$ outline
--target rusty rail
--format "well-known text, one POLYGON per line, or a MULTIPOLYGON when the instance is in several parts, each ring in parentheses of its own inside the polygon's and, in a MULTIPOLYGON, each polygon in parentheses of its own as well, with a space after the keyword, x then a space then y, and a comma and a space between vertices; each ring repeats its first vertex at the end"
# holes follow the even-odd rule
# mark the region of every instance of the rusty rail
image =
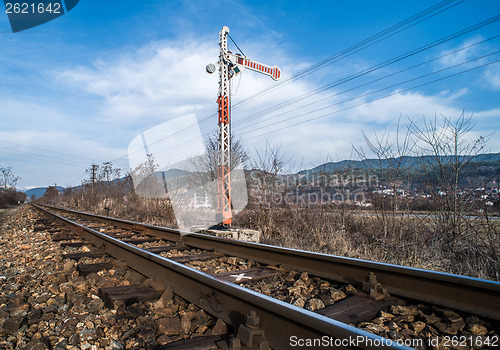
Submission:
MULTIPOLYGON (((272 349, 293 349, 297 348, 292 339, 317 340, 317 345, 309 348, 325 348, 325 344, 332 344, 333 348, 344 349, 410 349, 395 342, 321 315, 314 313, 231 283, 215 278, 210 275, 119 240, 80 224, 39 206, 33 205, 40 211, 69 227, 83 238, 95 245, 103 248, 110 255, 125 262, 132 268, 149 277, 160 281, 171 288, 174 292, 236 328, 245 321, 245 316, 252 310, 256 311, 260 318, 260 326, 264 331, 272 349)), ((120 227, 136 228, 141 224, 85 214, 120 227)), ((153 234, 158 228, 148 225, 140 225, 146 229, 140 233, 153 234)))
POLYGON ((500 321, 500 283, 493 281, 383 263, 298 250, 248 242, 239 241, 151 225, 59 208, 53 208, 71 213, 85 216, 104 223, 109 223, 125 229, 136 230, 141 226, 141 233, 163 238, 202 249, 212 249, 221 253, 236 255, 248 259, 271 265, 280 264, 301 271, 306 271, 317 276, 336 281, 357 284, 365 280, 367 275, 371 272, 375 273, 377 279, 391 294, 475 314, 495 320, 500 321))

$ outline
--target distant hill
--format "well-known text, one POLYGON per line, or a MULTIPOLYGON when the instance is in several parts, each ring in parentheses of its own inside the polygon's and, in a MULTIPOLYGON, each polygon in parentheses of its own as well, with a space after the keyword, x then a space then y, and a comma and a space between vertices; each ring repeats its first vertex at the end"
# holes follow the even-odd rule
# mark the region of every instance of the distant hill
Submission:
MULTIPOLYGON (((298 174, 336 171, 348 169, 368 169, 387 168, 392 163, 397 163, 401 162, 401 166, 416 166, 421 164, 428 156, 423 157, 406 157, 394 158, 386 160, 370 159, 364 161, 354 160, 345 160, 337 162, 328 162, 307 170, 300 171, 298 174)), ((500 162, 500 153, 490 153, 486 154, 481 154, 477 155, 473 162, 488 165, 493 163, 500 162)))
MULTIPOLYGON (((31 198, 32 195, 35 195, 36 198, 39 198, 43 196, 48 187, 36 187, 38 188, 34 188, 27 190, 25 190, 24 193, 26 194, 27 198, 31 198)), ((60 191, 64 190, 64 187, 60 186, 57 186, 57 190, 60 191)))
POLYGON ((186 176, 190 174, 189 172, 181 169, 177 169, 173 168, 175 169, 170 169, 166 171, 161 171, 161 172, 166 179, 182 177, 186 176))

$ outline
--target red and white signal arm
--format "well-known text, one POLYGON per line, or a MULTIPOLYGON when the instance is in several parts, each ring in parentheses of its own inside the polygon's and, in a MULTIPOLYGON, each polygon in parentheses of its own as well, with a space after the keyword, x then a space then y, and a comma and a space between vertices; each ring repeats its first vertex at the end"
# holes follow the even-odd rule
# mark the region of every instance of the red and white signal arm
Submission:
POLYGON ((275 66, 271 67, 248 59, 247 58, 238 56, 237 59, 237 64, 242 66, 246 68, 269 76, 273 79, 275 80, 279 80, 281 76, 281 72, 279 68, 280 67, 275 66))

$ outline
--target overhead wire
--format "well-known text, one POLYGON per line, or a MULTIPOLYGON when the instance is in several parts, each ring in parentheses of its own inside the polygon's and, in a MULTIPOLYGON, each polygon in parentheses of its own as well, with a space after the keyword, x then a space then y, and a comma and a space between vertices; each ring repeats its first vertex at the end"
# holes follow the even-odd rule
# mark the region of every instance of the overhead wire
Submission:
MULTIPOLYGON (((351 106, 332 112, 328 113, 312 118, 292 124, 273 130, 246 138, 241 141, 246 141, 272 133, 284 130, 294 126, 300 125, 308 122, 322 118, 351 109, 374 102, 380 100, 412 90, 421 87, 428 85, 447 79, 478 69, 500 62, 500 59, 494 61, 483 64, 466 70, 459 72, 424 83, 405 89, 396 91, 396 92, 380 97, 351 106)), ((289 118, 280 122, 288 121, 302 116, 307 114, 307 113, 289 118)), ((246 133, 253 132, 262 128, 259 128, 246 133)), ((355 98, 349 100, 351 100, 363 97, 364 96, 359 96, 355 98)), ((266 128, 267 128, 273 125, 267 125, 266 128)))
MULTIPOLYGON (((54 151, 44 150, 45 152, 49 152, 50 154, 37 153, 24 150, 20 149, 14 146, 20 146, 28 148, 32 148, 37 149, 36 147, 28 146, 20 144, 2 140, 0 140, 0 143, 4 143, 5 145, 0 144, 0 148, 4 152, 8 152, 11 154, 17 154, 21 156, 28 155, 32 158, 41 159, 46 161, 55 162, 62 164, 69 164, 73 165, 78 166, 77 164, 84 164, 78 162, 74 160, 81 157, 74 157, 70 155, 54 151), (64 154, 64 157, 59 156, 64 154), (72 158, 67 160, 67 157, 72 158)), ((81 160, 78 161, 81 162, 81 160)))
POLYGON ((85 171, 78 176, 78 177, 73 180, 66 183, 65 184, 63 187, 68 188, 72 188, 77 186, 75 186, 77 182, 77 181, 81 179, 86 175, 87 171, 86 169, 85 171))
POLYGON ((462 0, 451 6, 443 9, 442 8, 456 1, 457 0, 445 0, 409 18, 362 41, 307 68, 269 87, 262 90, 256 94, 245 99, 234 105, 233 108, 236 108, 258 97, 268 93, 289 83, 312 73, 340 60, 350 56, 375 44, 391 37, 418 24, 454 7, 466 0, 462 0), (432 15, 405 27, 404 26, 413 22, 431 13, 432 15), (433 13, 439 9, 441 9, 441 11, 433 13), (396 32, 391 33, 396 30, 396 32))
MULTIPOLYGON (((339 92, 333 94, 315 101, 301 106, 267 118, 266 121, 294 111, 298 109, 304 108, 342 94, 388 78, 446 57, 459 52, 487 42, 496 39, 500 37, 500 34, 492 37, 466 46, 437 57, 401 70, 384 76, 343 91, 339 92)), ((348 78, 344 78, 334 83, 323 86, 325 87, 320 88, 273 106, 266 109, 243 118, 235 122, 235 126, 241 126, 250 122, 255 122, 256 118, 261 117, 277 110, 287 107, 326 90, 332 87, 338 86, 355 78, 351 79, 350 77, 357 77, 361 76, 361 73, 356 73, 348 78)), ((369 72, 372 72, 371 67, 369 72)), ((366 70, 361 72, 366 72, 366 70)))
MULTIPOLYGON (((349 102, 365 97, 415 81, 424 78, 444 72, 448 70, 462 66, 500 53, 500 50, 499 50, 453 65, 416 77, 372 91, 332 104, 304 113, 268 124, 264 125, 260 125, 256 128, 248 131, 242 131, 246 128, 240 129, 237 131, 239 135, 246 135, 264 129, 302 117, 349 102)), ((474 68, 465 70, 459 73, 455 74, 426 83, 385 96, 384 98, 423 86, 468 72, 475 69, 487 66, 490 64, 485 64, 474 68)), ((171 152, 183 151, 189 153, 188 151, 193 149, 192 147, 189 149, 182 145, 178 145, 173 148, 175 149, 170 148, 162 154, 165 154, 171 152)), ((242 139, 244 141, 274 132, 282 130, 279 127, 278 129, 251 137, 242 139)), ((421 65, 449 55, 461 50, 456 50, 452 52, 438 57, 432 60, 422 63, 421 65)), ((338 112, 347 110, 354 107, 349 107, 339 110, 338 112)), ((379 100, 380 99, 374 99, 366 103, 368 103, 379 100)), ((356 107, 365 104, 365 103, 354 105, 356 107)), ((328 116, 330 114, 326 114, 320 117, 328 116)), ((314 120, 319 118, 313 118, 309 120, 314 120)), ((349 91, 356 88, 353 88, 345 91, 349 91)), ((294 125, 302 124, 301 123, 293 124, 294 125)), ((157 157, 158 160, 162 158, 157 157)), ((491 63, 497 62, 496 60, 491 63)), ((337 111, 331 113, 337 113, 337 111)))
POLYGON ((81 168, 81 165, 78 165, 74 163, 70 163, 62 160, 54 159, 52 157, 44 156, 30 152, 16 150, 4 148, 2 150, 3 153, 14 155, 17 157, 30 158, 28 159, 40 160, 56 164, 77 167, 81 168))
POLYGON ((27 148, 30 148, 42 151, 60 155, 72 158, 73 159, 78 158, 80 159, 92 161, 92 159, 90 158, 80 156, 61 152, 47 149, 36 146, 32 146, 30 145, 13 142, 4 140, 0 140, 0 142, 27 148))
MULTIPOLYGON (((444 0, 392 26, 353 45, 352 46, 317 63, 276 84, 272 87, 264 89, 258 93, 235 104, 230 109, 236 108, 272 90, 277 89, 290 81, 299 79, 323 67, 328 64, 333 63, 333 60, 337 59, 335 62, 346 57, 349 52, 358 49, 355 53, 386 39, 434 16, 448 10, 457 5, 464 2, 466 0, 444 0), (409 24, 421 18, 421 20, 409 26, 409 24), (377 39, 377 41, 367 46, 365 45, 377 39), (388 34, 398 29, 398 31, 390 35, 388 34), (451 4, 448 8, 446 6, 451 4), (430 17, 424 17, 428 15, 430 17)), ((183 131, 188 130, 194 126, 187 126, 187 127, 154 142, 155 144, 178 134, 183 131)), ((199 125, 206 123, 216 117, 217 112, 200 120, 199 125)), ((122 156, 111 161, 113 162, 126 158, 128 154, 122 156)), ((232 38, 230 38, 233 43, 236 44, 232 38)), ((145 146, 141 149, 144 149, 148 146, 145 146)), ((138 152, 138 149, 133 152, 138 152)))
MULTIPOLYGON (((39 147, 3 140, 0 140, 0 143, 13 146, 4 146, 0 145, 0 149, 3 154, 8 154, 16 157, 17 158, 22 158, 45 162, 52 164, 62 165, 81 169, 89 164, 84 162, 93 160, 86 157, 71 155, 70 154, 39 147), (15 146, 47 152, 48 154, 34 152, 13 148, 15 146)), ((85 174, 85 172, 77 178, 63 187, 67 187, 71 185, 85 174)))
POLYGON ((496 22, 500 20, 500 14, 489 19, 449 35, 433 42, 381 63, 356 73, 330 83, 287 101, 282 102, 266 109, 262 111, 240 119, 236 123, 243 123, 247 120, 255 120, 255 117, 261 116, 273 111, 300 101, 306 98, 327 90, 371 73, 410 57, 440 45, 474 31, 496 22))
MULTIPOLYGON (((500 20, 500 15, 498 15, 473 25, 423 46, 376 65, 367 69, 336 81, 297 97, 268 108, 263 111, 250 115, 233 123, 235 127, 251 122, 255 123, 255 118, 290 105, 304 99, 322 92, 336 86, 343 84, 392 64, 396 63, 420 53, 479 29, 496 22, 500 20)), ((450 54, 449 53, 428 61, 378 79, 374 81, 381 80, 399 73, 435 60, 450 54)), ((481 43, 483 43, 498 37, 497 35, 493 37, 454 51, 457 52, 481 43)), ((294 111, 304 107, 300 106, 298 108, 267 118, 266 121, 294 111)), ((180 144, 175 148, 182 149, 186 148, 185 144, 180 144)), ((164 138, 151 143, 155 144, 164 140, 164 138)), ((367 85, 367 83, 356 88, 367 85)), ((183 129, 173 135, 185 130, 183 129)), ((355 89, 355 88, 343 92, 342 93, 355 89)), ((271 126, 275 124, 270 124, 266 126, 271 126)))

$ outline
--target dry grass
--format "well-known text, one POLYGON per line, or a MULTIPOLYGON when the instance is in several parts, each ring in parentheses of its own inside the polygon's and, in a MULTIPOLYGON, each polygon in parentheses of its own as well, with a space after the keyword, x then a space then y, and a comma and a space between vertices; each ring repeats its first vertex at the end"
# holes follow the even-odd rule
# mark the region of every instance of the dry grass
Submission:
MULTIPOLYGON (((498 255, 500 251, 500 222, 476 218, 465 217, 450 226, 450 219, 446 213, 440 212, 428 217, 415 216, 411 217, 387 215, 380 211, 375 215, 361 215, 357 212, 346 209, 333 211, 331 207, 317 206, 309 208, 287 207, 272 207, 261 205, 245 209, 234 219, 234 225, 258 230, 262 232, 261 241, 263 243, 336 255, 370 260, 496 280, 500 280, 500 265, 498 255)), ((163 199, 149 199, 138 196, 132 189, 116 191, 116 195, 109 200, 95 198, 94 204, 88 200, 89 196, 76 193, 60 196, 60 202, 55 204, 79 210, 168 227, 177 227, 172 208, 168 201, 163 199)))
POLYGON ((14 211, 19 207, 17 206, 9 206, 11 207, 4 208, 0 208, 0 224, 1 226, 6 219, 6 218, 11 215, 13 211, 14 211))
POLYGON ((500 236, 497 222, 487 226, 483 220, 464 220, 461 234, 450 240, 450 235, 439 232, 435 219, 425 218, 390 217, 383 219, 379 217, 353 215, 349 212, 330 212, 319 209, 263 208, 250 210, 246 210, 237 217, 236 225, 259 229, 263 233, 262 238, 263 243, 369 260, 471 276, 496 280, 500 280, 500 265, 496 254, 500 251, 500 236))

